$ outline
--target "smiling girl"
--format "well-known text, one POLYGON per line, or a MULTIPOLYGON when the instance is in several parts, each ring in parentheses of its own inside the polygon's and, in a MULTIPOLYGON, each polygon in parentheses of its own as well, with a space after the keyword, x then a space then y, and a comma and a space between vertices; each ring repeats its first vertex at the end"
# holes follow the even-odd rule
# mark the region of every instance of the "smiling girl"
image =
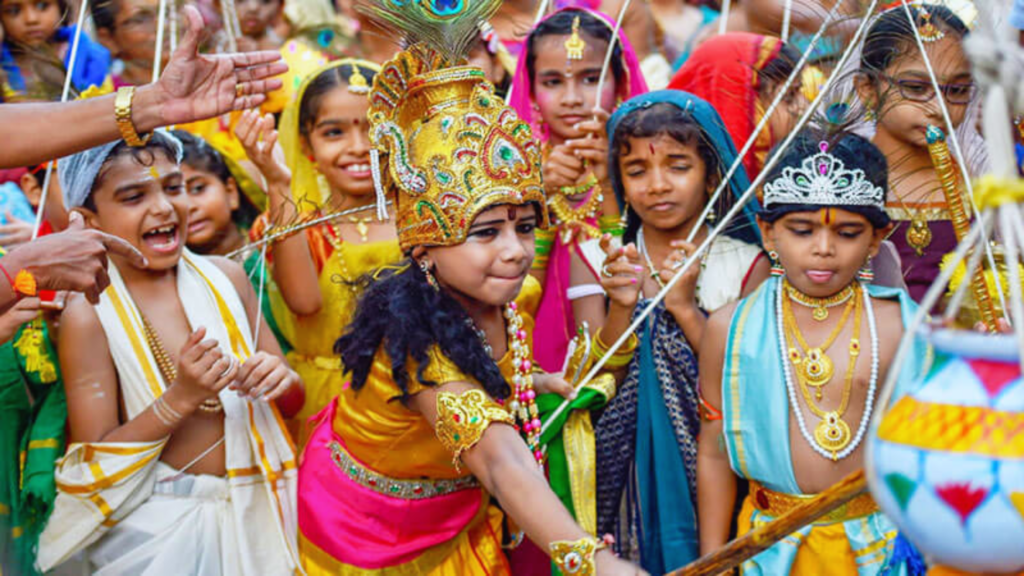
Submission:
POLYGON ((523 119, 531 119, 534 134, 542 144, 544 184, 555 225, 552 230, 538 234, 538 254, 534 272, 545 288, 537 322, 545 329, 538 334, 537 360, 544 370, 557 371, 562 369, 569 342, 576 333, 577 322, 566 294, 570 281, 570 256, 578 242, 600 236, 599 218, 605 215, 603 229, 617 230, 618 208, 608 191, 607 138, 604 125, 608 116, 622 100, 648 91, 640 67, 627 38, 620 31, 601 95, 597 91, 603 63, 612 38, 613 23, 604 15, 577 8, 567 8, 557 12, 540 22, 527 38, 512 87, 511 105, 523 119))
POLYGON ((356 281, 361 275, 400 258, 394 223, 374 218, 374 188, 369 161, 368 110, 367 91, 379 67, 363 60, 337 60, 306 79, 282 117, 280 133, 288 168, 273 157, 273 143, 278 138, 270 116, 261 118, 254 112, 245 112, 235 131, 253 163, 261 170, 268 184, 269 205, 268 220, 254 227, 254 238, 330 214, 348 214, 277 240, 270 248, 273 277, 291 314, 274 313, 282 332, 294 346, 288 358, 307 385, 306 403, 297 417, 299 445, 303 445, 307 434, 301 424, 328 405, 343 390, 343 367, 332 350, 339 327, 347 326, 353 316, 359 292, 356 281))
POLYGON ((899 252, 905 281, 912 297, 918 301, 938 274, 942 257, 955 249, 957 242, 948 205, 928 149, 926 131, 929 126, 946 127, 937 99, 943 98, 955 128, 962 123, 975 93, 970 64, 961 46, 968 30, 961 20, 944 6, 918 4, 909 8, 942 89, 941 95, 935 92, 922 54, 917 46, 913 29, 901 5, 882 14, 868 31, 862 53, 857 88, 861 100, 876 119, 874 142, 890 162, 890 184, 886 208, 895 223, 892 240, 899 252))

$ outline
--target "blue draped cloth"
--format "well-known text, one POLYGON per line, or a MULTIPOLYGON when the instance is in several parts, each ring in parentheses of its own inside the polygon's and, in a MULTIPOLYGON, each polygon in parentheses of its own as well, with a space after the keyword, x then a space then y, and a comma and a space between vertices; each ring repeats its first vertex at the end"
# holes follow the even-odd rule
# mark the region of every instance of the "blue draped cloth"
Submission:
MULTIPOLYGON (((598 532, 615 534, 619 553, 640 563, 651 574, 661 574, 681 567, 700 556, 696 514, 696 478, 697 440, 700 424, 697 357, 676 320, 661 302, 638 333, 641 342, 618 393, 595 423, 598 532)), ((719 161, 719 179, 735 161, 738 154, 719 114, 705 101, 684 91, 662 90, 635 97, 620 106, 608 121, 610 180, 620 206, 624 206, 624 192, 618 162, 618 128, 624 118, 657 104, 669 103, 690 115, 701 131, 702 139, 711 144, 719 161)), ((728 236, 753 244, 761 245, 754 217, 758 209, 756 200, 747 204, 725 231, 728 236)), ((720 215, 729 210, 750 185, 743 167, 738 167, 716 208, 720 215)), ((631 210, 624 241, 632 241, 640 224, 631 210)), ((639 314, 651 301, 641 298, 633 314, 639 314)))
MULTIPOLYGON (((83 91, 93 85, 98 86, 102 85, 108 75, 111 64, 111 56, 106 48, 89 38, 88 34, 83 32, 79 41, 78 51, 72 77, 72 86, 79 91, 83 91)), ((20 69, 14 59, 9 42, 5 41, 0 48, 0 67, 5 73, 8 86, 15 92, 25 92, 27 88, 20 69)), ((59 27, 54 36, 54 43, 69 43, 64 60, 65 69, 70 66, 71 48, 75 34, 76 26, 59 27)))

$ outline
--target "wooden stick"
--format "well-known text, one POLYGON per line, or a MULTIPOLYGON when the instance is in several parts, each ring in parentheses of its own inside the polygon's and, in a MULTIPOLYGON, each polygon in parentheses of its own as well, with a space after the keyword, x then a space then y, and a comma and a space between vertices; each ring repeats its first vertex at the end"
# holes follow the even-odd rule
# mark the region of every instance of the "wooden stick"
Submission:
POLYGON ((863 469, 853 473, 815 497, 784 515, 740 537, 721 548, 666 576, 692 576, 718 574, 729 571, 793 533, 866 492, 867 486, 863 469))

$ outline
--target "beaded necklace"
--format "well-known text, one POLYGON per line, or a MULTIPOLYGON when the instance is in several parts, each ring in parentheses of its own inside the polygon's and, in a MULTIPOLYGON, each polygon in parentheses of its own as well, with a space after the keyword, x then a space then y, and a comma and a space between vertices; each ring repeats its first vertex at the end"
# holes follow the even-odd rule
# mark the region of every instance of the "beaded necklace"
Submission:
MULTIPOLYGON (((784 291, 781 280, 776 287, 776 327, 787 392, 800 432, 813 450, 823 457, 834 462, 845 458, 855 451, 863 439, 867 429, 874 401, 878 377, 878 343, 877 330, 870 296, 867 290, 861 287, 864 308, 867 316, 871 341, 871 349, 872 359, 870 381, 865 400, 865 405, 858 429, 852 440, 843 447, 832 450, 819 444, 816 438, 808 430, 797 397, 793 381, 794 377, 787 361, 787 343, 783 313, 784 299, 784 291)), ((838 423, 822 421, 818 426, 834 427, 838 423)))
POLYGON ((343 281, 353 295, 357 295, 359 290, 355 282, 356 278, 354 278, 347 265, 347 261, 342 251, 345 243, 342 239, 339 231, 330 222, 326 222, 325 226, 328 232, 325 236, 333 248, 333 252, 332 257, 336 255, 339 264, 341 280, 343 281))
MULTIPOLYGON (((528 446, 538 464, 543 466, 544 454, 540 446, 540 434, 542 426, 536 402, 536 392, 533 386, 533 377, 530 347, 527 343, 527 334, 523 326, 523 320, 514 301, 506 306, 504 311, 515 373, 512 379, 512 391, 506 407, 518 422, 517 429, 523 433, 528 446)), ((499 400, 499 404, 506 405, 504 401, 499 400)))
MULTIPOLYGON (((140 312, 145 336, 148 346, 156 361, 159 370, 165 382, 169 385, 177 380, 177 370, 158 335, 144 315, 140 312)), ((223 405, 216 396, 203 401, 198 407, 202 412, 211 413, 220 413, 223 409, 223 405)))

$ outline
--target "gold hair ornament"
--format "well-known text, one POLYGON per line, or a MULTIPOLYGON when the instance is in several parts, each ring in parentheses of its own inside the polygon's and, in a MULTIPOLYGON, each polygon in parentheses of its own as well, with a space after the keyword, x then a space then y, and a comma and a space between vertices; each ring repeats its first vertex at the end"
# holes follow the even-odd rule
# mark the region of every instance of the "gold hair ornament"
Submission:
POLYGON ((930 12, 923 8, 919 9, 920 19, 920 23, 918 26, 918 31, 922 41, 927 43, 936 42, 945 37, 945 32, 938 28, 932 21, 930 12))
POLYGON ((573 22, 571 36, 565 41, 564 45, 568 61, 577 61, 582 60, 587 45, 580 35, 580 16, 576 16, 573 22))

